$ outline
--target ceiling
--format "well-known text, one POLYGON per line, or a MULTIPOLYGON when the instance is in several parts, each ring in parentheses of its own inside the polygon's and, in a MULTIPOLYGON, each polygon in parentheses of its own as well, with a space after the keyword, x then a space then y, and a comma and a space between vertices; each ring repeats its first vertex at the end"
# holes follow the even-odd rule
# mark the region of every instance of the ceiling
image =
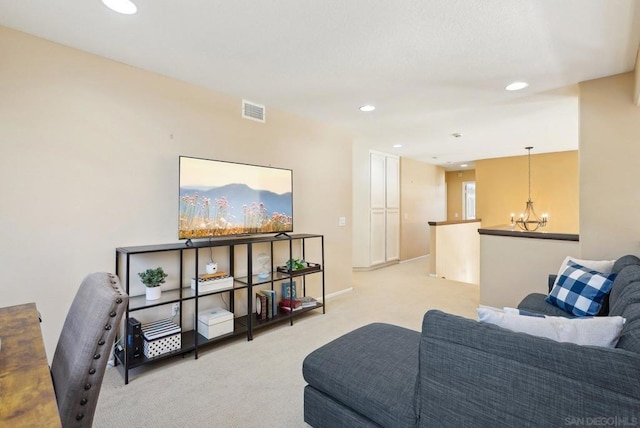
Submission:
POLYGON ((640 39, 640 0, 288 0, 134 0, 139 9, 136 15, 120 15, 106 8, 100 0, 0 0, 0 24, 78 49, 265 105, 267 122, 270 109, 278 109, 347 129, 355 133, 357 144, 454 169, 462 163, 487 158, 527 154, 523 147, 534 146, 533 154, 578 149, 578 82, 609 76, 633 70, 640 39), (530 87, 516 92, 504 91, 505 86, 516 79, 528 82, 530 87), (377 110, 366 114, 357 108, 365 104, 376 104, 377 110))

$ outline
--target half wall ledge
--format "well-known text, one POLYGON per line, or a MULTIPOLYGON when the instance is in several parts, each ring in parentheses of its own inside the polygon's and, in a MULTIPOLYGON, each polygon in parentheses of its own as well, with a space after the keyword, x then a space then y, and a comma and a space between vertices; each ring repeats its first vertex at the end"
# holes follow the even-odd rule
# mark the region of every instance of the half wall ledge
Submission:
POLYGON ((503 227, 479 228, 477 232, 481 235, 508 236, 522 238, 545 239, 568 241, 579 241, 579 235, 577 234, 552 232, 540 231, 523 231, 512 228, 508 226, 503 227))

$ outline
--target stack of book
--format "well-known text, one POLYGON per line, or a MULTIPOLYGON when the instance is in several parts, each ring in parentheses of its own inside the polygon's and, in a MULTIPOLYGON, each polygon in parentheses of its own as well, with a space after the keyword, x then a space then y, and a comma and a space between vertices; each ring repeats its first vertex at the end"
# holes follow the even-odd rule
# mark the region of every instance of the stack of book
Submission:
POLYGON ((280 303, 279 305, 280 309, 286 312, 296 311, 302 309, 302 304, 300 300, 296 299, 283 299, 280 303))
POLYGON ((265 321, 274 317, 277 313, 277 296, 275 291, 271 290, 261 290, 256 293, 256 315, 259 320, 265 321))
POLYGON ((282 311, 288 312, 300 310, 305 308, 309 308, 316 307, 318 303, 316 299, 308 296, 298 298, 294 299, 283 299, 279 305, 282 311))
POLYGON ((316 307, 318 304, 317 300, 308 296, 298 297, 296 287, 295 281, 281 282, 281 296, 282 300, 278 303, 277 301, 278 295, 274 290, 261 290, 256 292, 255 302, 256 310, 256 318, 261 321, 265 321, 274 318, 278 313, 278 308, 285 313, 289 313, 308 308, 316 307))
POLYGON ((317 306, 318 303, 317 300, 309 296, 305 296, 298 299, 301 303, 301 307, 304 308, 308 308, 317 306))

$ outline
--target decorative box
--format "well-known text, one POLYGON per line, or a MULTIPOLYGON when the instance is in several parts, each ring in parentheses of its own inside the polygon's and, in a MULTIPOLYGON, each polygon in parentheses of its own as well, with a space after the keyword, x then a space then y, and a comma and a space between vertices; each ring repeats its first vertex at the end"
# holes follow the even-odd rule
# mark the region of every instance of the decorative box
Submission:
MULTIPOLYGON (((233 288, 233 277, 227 276, 228 277, 210 279, 198 278, 198 293, 201 293, 217 291, 229 290, 233 288)), ((193 277, 191 280, 191 288, 195 289, 196 280, 193 277)))
POLYGON ((199 334, 200 334, 208 339, 211 339, 225 334, 232 333, 234 329, 234 317, 233 313, 219 307, 218 307, 198 313, 198 325, 197 329, 199 334))
POLYGON ((143 333, 144 341, 143 352, 146 358, 150 358, 158 356, 181 348, 181 330, 179 326, 167 319, 142 324, 141 328, 143 333))

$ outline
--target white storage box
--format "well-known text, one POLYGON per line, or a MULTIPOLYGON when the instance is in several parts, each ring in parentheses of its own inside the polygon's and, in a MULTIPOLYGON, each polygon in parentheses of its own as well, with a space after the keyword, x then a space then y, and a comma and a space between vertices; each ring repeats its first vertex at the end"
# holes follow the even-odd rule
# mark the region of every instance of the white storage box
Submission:
POLYGON ((234 328, 234 314, 222 308, 216 307, 216 308, 198 313, 197 329, 199 334, 209 339, 233 332, 234 328))
POLYGON ((144 340, 143 352, 146 358, 150 358, 158 356, 181 348, 181 330, 179 326, 167 319, 143 324, 141 326, 143 334, 144 340))
MULTIPOLYGON (((228 276, 223 278, 217 279, 211 279, 205 280, 201 278, 198 279, 198 293, 210 292, 217 291, 229 290, 233 288, 233 277, 228 276)), ((195 289, 196 280, 193 277, 191 280, 191 288, 195 289)))

